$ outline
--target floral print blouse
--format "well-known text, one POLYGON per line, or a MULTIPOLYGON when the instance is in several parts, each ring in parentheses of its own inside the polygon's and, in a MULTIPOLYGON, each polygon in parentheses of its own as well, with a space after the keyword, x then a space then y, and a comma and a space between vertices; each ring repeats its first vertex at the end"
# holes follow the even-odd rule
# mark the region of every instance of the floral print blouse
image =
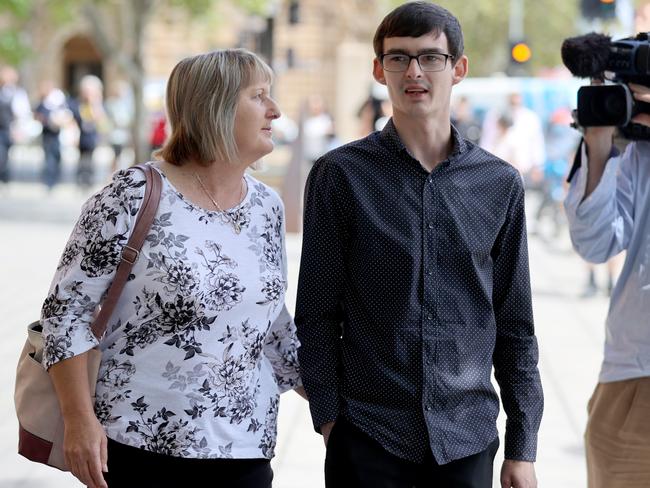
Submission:
MULTIPOLYGON (((295 326, 283 303, 287 286, 282 202, 274 191, 246 174, 247 191, 244 201, 230 214, 238 217, 242 233, 236 234, 229 219, 221 213, 203 210, 184 198, 164 176, 160 205, 150 231, 99 346, 104 352, 96 389, 95 412, 111 440, 161 454, 190 458, 273 458, 279 393, 300 386, 295 326)), ((43 363, 46 369, 61 360, 83 353, 98 344, 90 329, 95 309, 112 280, 144 195, 144 174, 134 169, 116 173, 111 183, 88 200, 66 246, 41 313, 45 344, 43 363)))

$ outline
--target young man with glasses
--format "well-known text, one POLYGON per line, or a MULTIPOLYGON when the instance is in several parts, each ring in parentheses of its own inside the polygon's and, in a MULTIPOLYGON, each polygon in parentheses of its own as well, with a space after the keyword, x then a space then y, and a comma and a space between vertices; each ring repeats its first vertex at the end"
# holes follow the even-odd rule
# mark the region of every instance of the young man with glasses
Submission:
POLYGON ((501 487, 536 488, 533 464, 543 401, 537 365, 538 353, 532 318, 522 182, 515 168, 463 139, 450 124, 450 89, 467 75, 468 59, 463 54, 462 32, 456 18, 442 7, 426 2, 411 2, 398 7, 385 18, 375 34, 374 78, 387 86, 395 114, 382 131, 327 153, 315 163, 307 183, 302 259, 295 319, 301 344, 299 359, 315 428, 323 434, 327 449, 325 473, 327 487, 392 487, 483 488, 492 487, 492 464, 499 443, 496 426, 499 400, 490 378, 493 365, 507 417, 501 487))

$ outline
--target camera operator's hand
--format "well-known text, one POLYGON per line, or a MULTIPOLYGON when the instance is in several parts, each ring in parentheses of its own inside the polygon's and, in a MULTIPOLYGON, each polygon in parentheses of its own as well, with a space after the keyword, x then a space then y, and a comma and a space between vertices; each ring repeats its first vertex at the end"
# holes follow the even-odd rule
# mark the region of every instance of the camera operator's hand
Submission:
POLYGON ((588 162, 588 168, 587 183, 585 191, 584 198, 588 197, 598 185, 604 171, 606 163, 612 150, 612 140, 614 133, 616 127, 587 127, 584 131, 584 139, 588 162))
MULTIPOLYGON (((586 148, 588 163, 588 175, 584 198, 588 197, 598 185, 604 171, 605 165, 608 159, 612 149, 612 141, 616 128, 612 126, 605 126, 603 127, 586 127, 584 130, 584 141, 586 148)), ((593 79, 591 85, 603 85, 602 80, 593 79)))
MULTIPOLYGON (((629 87, 635 99, 636 100, 641 102, 650 103, 650 88, 639 84, 629 83, 629 87)), ((640 124, 646 126, 650 127, 650 114, 640 113, 632 118, 632 122, 640 124)))
MULTIPOLYGON (((587 148, 587 152, 591 170, 591 165, 592 159, 596 162, 604 165, 611 151, 613 135, 616 129, 614 126, 597 126, 595 127, 586 127, 584 130, 584 138, 587 148), (602 157, 605 159, 601 161, 602 157)), ((595 78, 591 80, 591 86, 599 86, 603 85, 603 80, 595 78)))

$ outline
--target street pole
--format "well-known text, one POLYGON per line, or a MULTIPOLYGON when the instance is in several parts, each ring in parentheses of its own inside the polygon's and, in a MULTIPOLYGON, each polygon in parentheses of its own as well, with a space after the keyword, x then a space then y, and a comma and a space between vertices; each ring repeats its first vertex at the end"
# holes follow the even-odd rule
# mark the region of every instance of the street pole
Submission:
POLYGON ((509 42, 518 42, 524 39, 524 26, 523 22, 524 18, 524 11, 523 0, 510 0, 509 21, 509 42))
MULTIPOLYGON (((510 47, 517 43, 524 41, 524 0, 510 0, 509 15, 509 45, 510 47)), ((523 66, 519 66, 511 60, 513 59, 509 52, 508 59, 508 67, 506 71, 510 76, 521 76, 526 74, 526 70, 523 66)))

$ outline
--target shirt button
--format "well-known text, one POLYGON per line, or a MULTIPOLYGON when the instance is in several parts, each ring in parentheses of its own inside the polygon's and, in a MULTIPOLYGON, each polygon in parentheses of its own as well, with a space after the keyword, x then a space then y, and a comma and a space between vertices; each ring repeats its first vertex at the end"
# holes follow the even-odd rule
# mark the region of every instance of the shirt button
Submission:
POLYGON ((432 320, 433 318, 433 316, 429 314, 429 315, 426 316, 427 321, 428 320, 432 320))
POLYGON ((425 411, 429 411, 431 410, 431 406, 427 405, 425 407, 425 411))
POLYGON ((430 276, 431 275, 433 275, 433 270, 431 269, 427 269, 426 274, 430 276))
POLYGON ((435 228, 434 227, 433 223, 431 222, 428 223, 428 228, 431 229, 435 228))

